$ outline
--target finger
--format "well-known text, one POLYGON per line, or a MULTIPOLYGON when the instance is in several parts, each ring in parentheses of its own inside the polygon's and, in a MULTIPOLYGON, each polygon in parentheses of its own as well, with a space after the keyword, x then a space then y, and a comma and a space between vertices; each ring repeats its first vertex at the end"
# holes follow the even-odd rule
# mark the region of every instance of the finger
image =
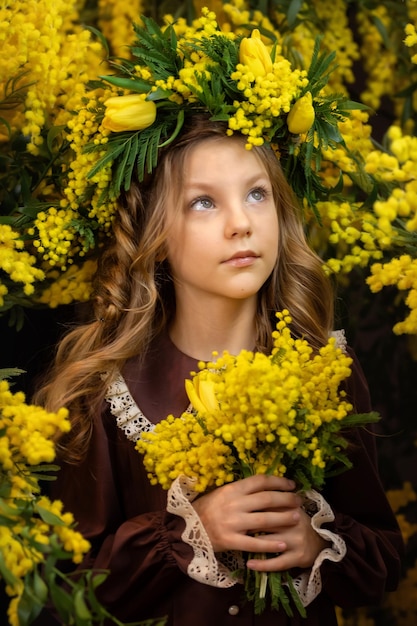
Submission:
POLYGON ((283 511, 279 511, 255 512, 247 516, 247 520, 243 517, 242 522, 249 526, 247 532, 257 533, 268 532, 282 532, 286 529, 296 526, 300 520, 300 510, 298 509, 291 508, 283 511))
POLYGON ((243 492, 249 494, 264 491, 294 491, 296 487, 296 483, 292 480, 285 477, 279 477, 259 474, 259 475, 252 476, 236 482, 240 487, 243 492))
POLYGON ((278 554, 275 556, 266 558, 253 558, 248 560, 246 565, 250 570, 262 572, 283 571, 290 569, 295 566, 292 558, 284 553, 282 554, 278 554))
POLYGON ((258 554, 260 559, 265 557, 261 557, 261 554, 269 554, 275 556, 283 552, 287 549, 287 543, 278 537, 276 536, 272 537, 264 536, 254 536, 249 535, 245 536, 236 537, 236 547, 232 549, 254 554, 258 554))
POLYGON ((246 510, 261 511, 284 511, 288 509, 297 509, 301 507, 303 502, 301 496, 293 492, 271 491, 261 491, 256 493, 248 494, 245 500, 245 506, 246 510))

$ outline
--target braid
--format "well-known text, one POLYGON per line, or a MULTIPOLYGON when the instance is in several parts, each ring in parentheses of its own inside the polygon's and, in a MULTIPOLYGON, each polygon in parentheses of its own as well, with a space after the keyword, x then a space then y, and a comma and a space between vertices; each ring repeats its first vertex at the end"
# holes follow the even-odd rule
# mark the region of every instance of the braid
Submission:
POLYGON ((114 225, 112 239, 101 252, 94 283, 93 309, 95 318, 70 331, 60 342, 53 367, 48 377, 48 383, 35 394, 34 401, 53 411, 65 405, 71 409, 72 428, 69 442, 64 439, 58 443, 62 453, 68 461, 77 462, 87 450, 92 426, 92 419, 103 399, 108 382, 131 356, 144 353, 151 337, 155 323, 158 295, 154 279, 155 253, 159 238, 154 237, 152 247, 145 242, 151 239, 150 226, 143 232, 143 203, 138 188, 133 186, 120 206, 114 225), (138 255, 138 248, 143 251, 138 255))

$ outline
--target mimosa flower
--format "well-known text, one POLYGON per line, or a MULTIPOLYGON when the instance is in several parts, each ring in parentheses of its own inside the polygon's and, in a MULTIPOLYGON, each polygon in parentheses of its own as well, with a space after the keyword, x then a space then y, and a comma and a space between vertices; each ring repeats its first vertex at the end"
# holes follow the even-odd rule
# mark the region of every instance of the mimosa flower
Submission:
POLYGON ((258 29, 254 29, 250 38, 243 38, 240 44, 239 53, 239 59, 242 64, 248 67, 255 77, 260 76, 266 76, 273 68, 272 60, 267 48, 261 39, 260 33, 258 29))
POLYGON ((289 113, 287 119, 287 126, 291 133, 296 134, 302 134, 308 132, 313 124, 315 117, 315 113, 312 101, 312 96, 311 92, 308 92, 296 101, 289 113))
POLYGON ((145 100, 143 95, 139 94, 126 95, 111 97, 105 102, 106 112, 102 124, 103 128, 115 132, 142 130, 153 124, 156 118, 156 106, 154 102, 145 100))

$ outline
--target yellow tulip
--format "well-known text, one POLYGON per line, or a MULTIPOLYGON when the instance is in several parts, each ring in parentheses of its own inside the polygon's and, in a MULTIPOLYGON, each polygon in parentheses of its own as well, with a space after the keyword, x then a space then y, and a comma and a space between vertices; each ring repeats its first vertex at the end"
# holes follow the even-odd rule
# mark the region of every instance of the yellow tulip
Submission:
POLYGON ((312 94, 308 92, 295 102, 287 117, 287 125, 290 132, 294 134, 300 134, 308 132, 314 122, 315 117, 315 113, 312 101, 312 94))
POLYGON ((272 71, 273 66, 270 54, 261 39, 260 33, 258 29, 254 29, 250 38, 243 38, 240 44, 239 55, 239 59, 241 63, 249 68, 255 76, 263 76, 272 71))
POLYGON ((202 413, 214 411, 218 409, 219 405, 214 392, 214 382, 207 380, 200 380, 197 376, 192 381, 188 379, 185 382, 186 391, 189 399, 193 407, 197 412, 202 413))
POLYGON ((130 131, 141 130, 153 124, 156 118, 156 106, 154 102, 145 100, 142 95, 138 94, 110 97, 105 103, 105 115, 102 124, 104 128, 114 132, 130 131))

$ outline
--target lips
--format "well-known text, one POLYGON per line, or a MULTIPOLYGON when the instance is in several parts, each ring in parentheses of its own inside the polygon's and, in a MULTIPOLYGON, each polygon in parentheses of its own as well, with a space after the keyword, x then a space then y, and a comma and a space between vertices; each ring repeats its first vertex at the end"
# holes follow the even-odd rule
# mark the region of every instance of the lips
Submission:
POLYGON ((224 263, 238 267, 242 267, 250 265, 254 263, 257 258, 259 258, 258 254, 251 250, 245 250, 243 251, 239 251, 234 254, 223 262, 224 263))

